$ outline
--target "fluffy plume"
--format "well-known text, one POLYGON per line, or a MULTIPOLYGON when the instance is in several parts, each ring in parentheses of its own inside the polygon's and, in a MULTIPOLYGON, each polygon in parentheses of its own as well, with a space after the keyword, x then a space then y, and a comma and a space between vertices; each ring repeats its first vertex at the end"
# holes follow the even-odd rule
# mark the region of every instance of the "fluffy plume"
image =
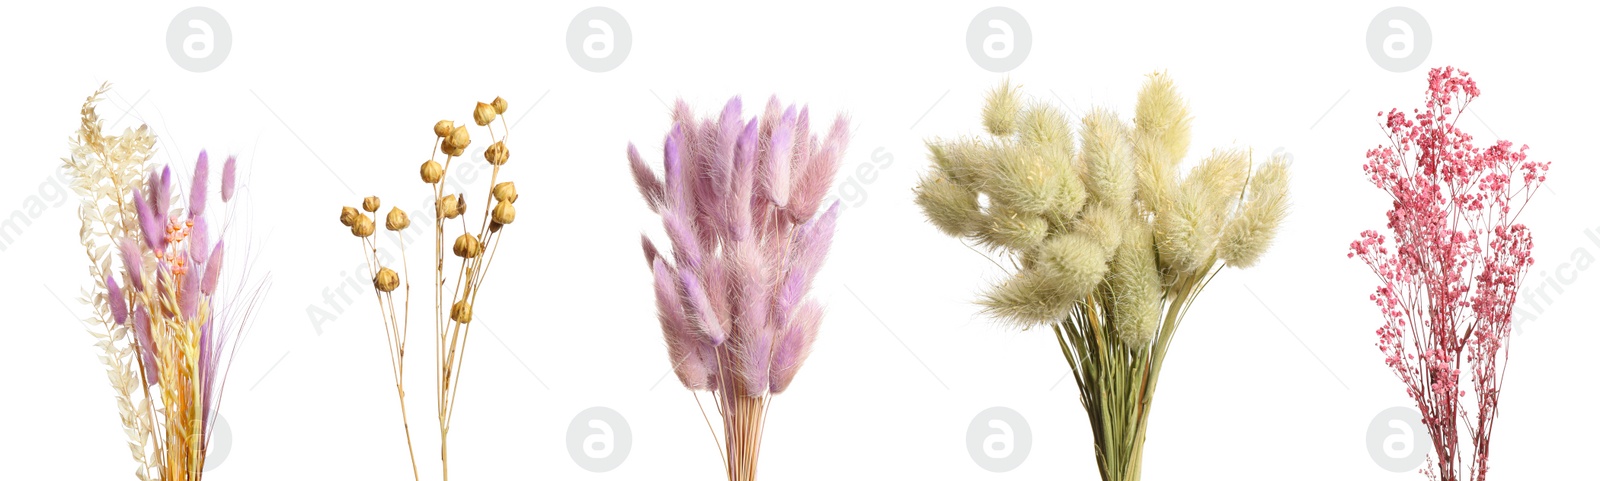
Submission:
POLYGON ((738 466, 753 466, 766 398, 786 389, 809 353, 822 313, 821 305, 807 297, 829 249, 840 209, 837 201, 819 214, 849 141, 848 117, 838 116, 823 140, 812 134, 808 107, 784 106, 773 96, 759 117, 744 119, 740 99, 734 96, 715 118, 698 119, 681 100, 674 109, 672 130, 663 145, 664 180, 659 189, 636 149, 629 148, 629 162, 647 205, 661 215, 672 253, 670 265, 647 238, 641 243, 654 272, 658 312, 669 353, 680 381, 689 389, 715 391, 716 413, 723 417, 730 472, 738 466))
POLYGON ((975 242, 999 257, 994 264, 1007 267, 1007 277, 983 292, 978 300, 986 314, 1011 327, 1051 330, 1071 367, 1089 418, 1103 421, 1094 424, 1097 462, 1105 480, 1138 477, 1144 428, 1158 370, 1177 324, 1220 262, 1237 267, 1252 265, 1266 248, 1287 204, 1287 178, 1281 163, 1265 165, 1248 181, 1248 157, 1244 150, 1217 150, 1180 180, 1179 167, 1189 147, 1189 112, 1168 75, 1151 75, 1140 92, 1131 126, 1109 109, 1095 108, 1084 117, 1076 133, 1056 108, 1038 103, 1019 109, 1021 94, 1007 81, 990 93, 980 119, 988 138, 928 141, 931 169, 922 175, 915 189, 916 201, 926 218, 944 234, 975 242))
POLYGON ((229 156, 225 162, 223 172, 221 188, 221 195, 223 202, 230 202, 234 194, 236 181, 236 156, 229 156))
POLYGON ((1162 289, 1162 278, 1158 269, 1152 233, 1148 226, 1142 225, 1134 232, 1127 234, 1116 250, 1109 274, 1108 283, 1114 334, 1126 345, 1143 347, 1148 346, 1159 324, 1162 289))
POLYGON ((627 155, 634 180, 642 197, 653 212, 658 212, 664 196, 663 187, 660 180, 644 162, 637 149, 633 144, 629 143, 627 150, 627 155))
POLYGON ((1171 77, 1162 72, 1149 74, 1148 80, 1140 91, 1135 110, 1135 124, 1138 131, 1156 141, 1162 150, 1165 158, 1175 164, 1181 161, 1187 152, 1190 140, 1189 125, 1191 119, 1185 102, 1178 93, 1171 77))
POLYGON ((107 298, 114 321, 119 325, 125 323, 128 313, 128 304, 123 292, 113 276, 109 276, 105 278, 105 282, 107 289, 107 298))
POLYGON ((1288 186, 1289 178, 1287 162, 1281 158, 1275 158, 1257 169, 1249 183, 1248 198, 1224 229, 1218 251, 1218 257, 1232 266, 1244 268, 1254 266, 1271 244, 1279 226, 1288 214, 1288 186))
POLYGON ((932 223, 948 236, 961 237, 972 235, 982 228, 985 222, 977 200, 977 193, 949 179, 945 174, 936 172, 925 175, 915 190, 915 201, 932 223))
POLYGON ((1102 204, 1120 209, 1130 205, 1135 193, 1135 170, 1128 133, 1123 124, 1111 111, 1104 109, 1095 109, 1084 118, 1082 157, 1084 161, 1084 180, 1091 197, 1102 204))
POLYGON ((209 161, 206 151, 202 150, 196 163, 191 186, 188 213, 190 219, 200 218, 204 214, 208 192, 209 161))
POLYGON ((988 94, 983 111, 983 124, 991 135, 1003 137, 1012 135, 1016 130, 1021 104, 1020 93, 1007 80, 988 94))

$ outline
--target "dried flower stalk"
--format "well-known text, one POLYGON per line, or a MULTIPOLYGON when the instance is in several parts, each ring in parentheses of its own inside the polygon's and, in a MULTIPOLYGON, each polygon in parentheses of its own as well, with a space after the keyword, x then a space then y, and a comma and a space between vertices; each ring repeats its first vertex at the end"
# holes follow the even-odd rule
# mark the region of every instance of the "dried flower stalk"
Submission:
MULTIPOLYGON (((145 173, 156 140, 144 125, 117 136, 105 134, 94 107, 110 86, 105 84, 82 104, 80 129, 72 140, 72 154, 63 160, 73 178, 72 187, 80 197, 80 238, 89 256, 95 289, 85 291, 80 301, 93 307, 94 315, 84 320, 96 339, 113 386, 132 455, 138 465, 134 474, 141 480, 200 480, 203 474, 212 428, 220 409, 227 372, 267 281, 233 283, 222 278, 227 259, 222 241, 232 223, 222 222, 211 231, 206 213, 210 172, 207 153, 201 151, 188 196, 173 191, 170 167, 145 173), (113 246, 124 270, 120 274, 112 268, 113 246)), ((222 176, 222 202, 229 203, 234 193, 236 158, 228 158, 222 176)), ((242 278, 250 278, 248 265, 238 269, 242 278)))
POLYGON ((1370 229, 1350 245, 1349 257, 1362 259, 1382 281, 1370 298, 1385 317, 1377 345, 1421 412, 1435 451, 1423 471, 1430 479, 1484 481, 1487 475, 1490 438, 1498 414, 1514 306, 1521 283, 1532 264, 1532 232, 1517 218, 1546 179, 1550 163, 1528 161, 1525 144, 1519 149, 1502 139, 1485 149, 1472 144, 1473 137, 1455 124, 1480 91, 1467 72, 1446 67, 1431 69, 1425 107, 1408 115, 1398 109, 1381 112, 1389 144, 1369 150, 1364 168, 1371 182, 1394 200, 1387 217, 1393 241, 1370 229), (1468 398, 1460 376, 1464 367, 1470 372, 1473 397, 1468 398), (1462 426, 1470 440, 1460 438, 1462 426))
POLYGON ((992 288, 980 301, 989 314, 1020 328, 1049 326, 1070 366, 1094 435, 1097 464, 1103 481, 1135 481, 1140 477, 1147 422, 1162 364, 1174 333, 1196 297, 1225 264, 1245 268, 1256 263, 1268 247, 1287 210, 1288 162, 1276 157, 1251 172, 1249 151, 1215 150, 1181 179, 1177 170, 1188 149, 1190 116, 1169 77, 1153 73, 1140 93, 1131 125, 1107 109, 1095 109, 1083 118, 1076 137, 1061 112, 1044 103, 1024 104, 1019 91, 1006 82, 991 94, 981 117, 990 137, 929 141, 933 168, 916 187, 916 200, 932 223, 947 235, 971 241, 1008 259, 1010 278, 992 288))
MULTIPOLYGON (((439 427, 441 470, 444 479, 448 480, 448 437, 476 299, 499 245, 501 231, 514 221, 517 195, 513 182, 499 182, 500 168, 510 159, 506 142, 510 133, 503 116, 508 104, 498 96, 490 103, 478 103, 473 111, 474 123, 487 129, 492 144, 485 150, 484 160, 493 166, 486 198, 483 217, 476 229, 471 226, 466 214, 468 203, 464 193, 445 193, 448 170, 454 159, 462 156, 472 141, 466 126, 442 119, 432 127, 436 139, 430 157, 418 170, 422 181, 430 185, 433 196, 434 279, 432 286, 434 301, 434 332, 437 421, 439 427), (462 233, 451 240, 445 233, 445 222, 459 218, 462 233), (458 262, 453 286, 447 276, 446 258, 452 254, 458 262), (497 138, 491 123, 500 119, 502 130, 497 138), (447 158, 442 165, 436 159, 441 152, 447 158)), ((381 263, 376 234, 381 202, 377 196, 363 198, 361 207, 342 207, 339 219, 361 241, 385 329, 391 363, 414 479, 420 479, 406 411, 404 380, 404 358, 409 328, 410 271, 405 258, 405 232, 412 224, 406 212, 395 206, 380 220, 401 252, 401 273, 381 263), (397 309, 393 293, 403 285, 402 302, 397 309)))
POLYGON ((710 391, 723 426, 721 439, 712 428, 730 481, 755 480, 764 425, 772 396, 786 390, 808 355, 823 314, 822 304, 806 296, 829 248, 838 213, 837 202, 822 211, 824 197, 833 180, 848 141, 848 121, 840 115, 824 139, 809 133, 809 108, 790 105, 785 110, 774 96, 760 118, 743 119, 741 99, 734 97, 717 116, 697 120, 685 102, 679 100, 674 110, 674 124, 664 144, 664 176, 656 175, 631 143, 627 151, 632 174, 647 205, 661 216, 672 249, 663 253, 646 237, 641 238, 646 260, 652 271, 660 323, 676 376, 691 391, 710 391))

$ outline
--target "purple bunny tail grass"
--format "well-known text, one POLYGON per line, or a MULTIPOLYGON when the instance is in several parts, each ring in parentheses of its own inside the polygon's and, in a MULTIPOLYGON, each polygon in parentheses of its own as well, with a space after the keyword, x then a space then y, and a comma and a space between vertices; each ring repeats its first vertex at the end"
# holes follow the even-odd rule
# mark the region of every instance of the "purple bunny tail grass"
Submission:
MULTIPOLYGON (((734 172, 736 151, 743 125, 741 99, 736 96, 729 100, 723 109, 715 125, 715 137, 707 155, 710 184, 709 189, 720 197, 728 195, 734 172)), ((727 212, 714 212, 724 230, 728 229, 727 212)))
POLYGON ((221 188, 221 195, 223 202, 230 202, 235 190, 236 174, 236 156, 229 156, 226 160, 224 165, 221 188))
POLYGON ((781 116, 782 110, 782 106, 776 95, 772 95, 769 99, 760 118, 759 131, 759 139, 761 143, 761 152, 763 159, 770 143, 770 140, 781 116))
POLYGON ((758 122, 754 118, 746 123, 737 140, 734 156, 734 169, 730 187, 731 192, 727 202, 730 231, 730 239, 735 242, 743 241, 751 236, 753 215, 752 207, 755 179, 758 168, 757 152, 759 147, 758 130, 758 122))
POLYGON ((196 163, 189 201, 188 214, 191 219, 200 218, 204 213, 208 190, 209 164, 207 151, 202 150, 196 163))
POLYGON ((209 250, 211 246, 207 224, 208 224, 203 216, 192 219, 193 223, 186 239, 188 246, 188 254, 190 258, 197 265, 205 261, 209 256, 209 250))
POLYGON ((836 201, 823 215, 805 224, 796 232, 794 244, 787 264, 789 268, 781 285, 777 300, 777 310, 774 319, 777 329, 786 329, 794 315, 796 307, 810 289, 813 281, 828 253, 838 213, 838 202, 836 201))
POLYGON ((113 318, 116 324, 121 325, 125 323, 128 313, 128 304, 122 290, 115 280, 113 276, 107 276, 105 280, 107 291, 107 298, 113 318))
POLYGON ((635 146, 630 142, 627 149, 627 155, 632 175, 642 197, 653 212, 660 212, 661 206, 665 196, 662 182, 644 161, 635 146))
POLYGON ((155 202, 152 204, 152 208, 161 215, 164 219, 171 210, 171 170, 170 166, 163 166, 159 181, 155 189, 154 196, 155 202))
POLYGON ((658 249, 652 241, 645 234, 641 233, 640 237, 641 241, 641 245, 648 265, 652 266, 660 254, 658 249))
POLYGON ((732 359, 732 370, 743 389, 740 394, 753 397, 765 394, 769 386, 774 331, 761 323, 735 323, 734 331, 730 337, 731 343, 730 352, 732 359))
POLYGON ((771 390, 773 394, 779 394, 785 391, 792 382, 797 372, 809 356, 813 344, 817 336, 823 314, 823 309, 820 304, 812 300, 808 300, 800 305, 796 313, 794 321, 785 329, 779 331, 772 359, 771 390))
POLYGON ((726 340, 727 334, 723 329, 715 309, 705 288, 692 270, 680 269, 678 275, 686 313, 693 331, 715 346, 722 344, 726 340))
MULTIPOLYGON (((119 241, 118 246, 121 257, 126 271, 129 277, 131 287, 138 292, 144 290, 143 274, 143 255, 133 240, 129 238, 124 238, 119 241)), ((138 199, 137 194, 134 198, 138 199)))
MULTIPOLYGON (((800 105, 795 124, 794 147, 791 156, 791 184, 797 184, 802 176, 810 159, 815 141, 809 129, 809 105, 800 105)), ((793 185, 791 185, 791 206, 795 201, 793 191, 793 185)))
POLYGON ((652 265, 658 317, 668 349, 669 358, 674 364, 674 371, 680 381, 687 387, 695 389, 697 384, 703 384, 703 378, 697 378, 694 374, 697 369, 704 370, 704 366, 696 367, 700 363, 696 349, 689 331, 689 323, 682 304, 676 277, 671 268, 667 266, 663 259, 657 258, 652 265))
MULTIPOLYGON (((158 187, 161 183, 161 171, 152 170, 143 188, 143 192, 145 192, 145 199, 151 205, 157 205, 158 187)), ((139 190, 135 189, 135 196, 138 196, 139 190)))
POLYGON ((793 106, 785 111, 781 120, 774 130, 770 142, 767 156, 762 162, 766 169, 763 178, 763 191, 775 206, 782 208, 787 206, 790 199, 791 179, 793 165, 792 156, 794 152, 796 115, 793 106))
POLYGON ((839 169, 843 155, 848 145, 849 131, 849 120, 845 115, 838 116, 818 151, 814 152, 801 173, 796 176, 792 214, 795 222, 805 222, 816 214, 833 183, 839 169))
POLYGON ((702 255, 698 238, 682 214, 670 210, 662 213, 664 227, 672 247, 675 265, 681 269, 696 269, 701 265, 702 255))
POLYGON ((153 251, 160 252, 164 250, 166 245, 165 224, 166 224, 165 211, 157 211, 151 203, 147 202, 136 190, 133 197, 141 229, 140 235, 148 247, 153 251))
POLYGON ((199 304, 202 296, 201 292, 203 279, 200 272, 196 271, 181 276, 178 292, 178 303, 184 320, 190 322, 198 322, 197 316, 199 304))
POLYGON ((134 315, 134 330, 145 369, 145 379, 147 385, 154 385, 158 380, 158 372, 156 368, 156 357, 155 353, 156 347, 154 343, 150 325, 151 320, 144 306, 140 304, 136 309, 134 315))
MULTIPOLYGON (((219 279, 224 260, 223 254, 224 250, 223 240, 219 240, 211 251, 209 258, 205 263, 205 268, 200 290, 206 296, 210 296, 215 292, 219 279)), ((192 273, 189 277, 195 277, 192 273)))
POLYGON ((683 150, 685 150, 684 124, 675 124, 663 143, 663 154, 665 201, 663 209, 684 212, 693 212, 686 208, 693 201, 690 197, 692 193, 685 171, 683 150))

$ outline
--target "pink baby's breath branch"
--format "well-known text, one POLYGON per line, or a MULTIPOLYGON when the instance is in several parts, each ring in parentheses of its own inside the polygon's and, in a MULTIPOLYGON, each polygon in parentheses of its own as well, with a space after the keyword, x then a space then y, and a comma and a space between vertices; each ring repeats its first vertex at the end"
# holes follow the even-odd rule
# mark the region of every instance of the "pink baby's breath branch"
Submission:
POLYGON ((1481 91, 1466 73, 1448 67, 1431 70, 1427 106, 1409 116, 1393 108, 1384 122, 1391 146, 1369 151, 1365 169, 1374 185, 1386 192, 1395 203, 1387 215, 1394 246, 1391 252, 1382 236, 1370 230, 1350 246, 1350 257, 1360 257, 1382 282, 1371 298, 1386 321, 1378 331, 1378 347, 1417 404, 1434 442, 1438 477, 1444 480, 1471 479, 1480 481, 1486 478, 1489 441, 1499 408, 1499 395, 1507 358, 1511 319, 1517 291, 1533 261, 1531 233, 1516 221, 1543 180, 1550 164, 1526 161, 1526 147, 1513 151, 1510 141, 1499 140, 1486 149, 1473 146, 1472 137, 1457 126, 1460 116, 1481 91), (1464 369, 1469 375, 1474 396, 1469 399, 1460 377, 1464 369), (1465 430, 1467 444, 1459 443, 1458 430, 1465 430))

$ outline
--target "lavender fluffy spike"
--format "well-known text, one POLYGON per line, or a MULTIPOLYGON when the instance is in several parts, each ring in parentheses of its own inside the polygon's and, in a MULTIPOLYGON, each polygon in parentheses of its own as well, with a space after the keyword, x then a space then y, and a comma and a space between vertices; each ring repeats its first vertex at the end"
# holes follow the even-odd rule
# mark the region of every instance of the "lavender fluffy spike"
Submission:
POLYGON ((141 355, 143 359, 145 370, 145 380, 147 385, 156 384, 159 378, 156 363, 156 351, 150 326, 150 318, 142 303, 136 307, 134 315, 134 328, 141 355))
POLYGON ((696 333, 702 336, 714 346, 722 344, 726 339, 726 334, 722 327, 707 291, 693 272, 686 270, 680 270, 678 274, 684 302, 691 325, 696 333))
POLYGON ((181 276, 178 292, 178 303, 184 319, 190 322, 198 322, 197 316, 201 297, 201 288, 202 280, 200 272, 192 272, 181 276))
POLYGON ((838 200, 821 216, 802 226, 798 231, 789 263, 790 269, 781 286, 777 301, 778 309, 775 319, 777 329, 782 330, 787 328, 794 314, 794 310, 808 291, 828 252, 835 226, 838 213, 838 200))
POLYGON ((661 180, 656 175, 645 163, 634 145, 629 143, 627 153, 632 174, 639 191, 646 201, 652 212, 659 212, 665 196, 661 180))
POLYGON ((159 181, 155 187, 153 209, 157 212, 165 219, 171 210, 171 171, 170 166, 164 166, 162 170, 159 181))
POLYGON ((674 366, 674 371, 682 384, 691 389, 704 388, 709 371, 698 355, 698 347, 691 336, 689 322, 682 305, 675 275, 662 259, 658 258, 652 265, 659 321, 667 344, 669 357, 674 366))
MULTIPOLYGON (((143 273, 143 254, 131 238, 123 238, 118 244, 119 251, 130 280, 131 286, 136 290, 144 290, 143 273)), ((136 194, 135 199, 139 198, 136 194)))
POLYGON ((221 195, 223 202, 230 202, 235 190, 236 174, 236 156, 229 156, 224 164, 221 191, 221 195))
POLYGON ((648 265, 654 266, 653 265, 659 255, 659 251, 652 241, 645 235, 641 233, 641 244, 648 265))
POLYGON ((816 214, 827 194, 839 169, 841 158, 848 145, 849 135, 848 117, 840 115, 836 119, 826 138, 817 151, 811 153, 811 160, 806 163, 803 171, 795 176, 794 199, 792 212, 797 222, 802 222, 816 214))
POLYGON ((785 113, 773 132, 766 158, 762 161, 765 168, 763 182, 764 192, 772 202, 780 209, 788 205, 790 199, 792 160, 795 138, 796 115, 792 105, 785 113))
POLYGON ((209 258, 205 263, 205 268, 203 280, 200 286, 201 292, 207 296, 213 295, 219 281, 220 274, 223 264, 223 258, 224 246, 222 240, 218 240, 214 248, 211 250, 209 258))
POLYGON ((823 313, 821 305, 814 301, 808 301, 800 305, 794 320, 787 329, 780 331, 772 357, 771 391, 774 395, 784 392, 793 380, 800 367, 808 357, 817 335, 823 313))
POLYGON ((187 240, 189 249, 188 254, 191 260, 197 265, 205 261, 209 257, 210 239, 208 229, 208 224, 203 216, 192 219, 193 224, 188 235, 187 240))
POLYGON ((158 252, 163 251, 166 245, 165 224, 166 224, 165 211, 158 211, 149 203, 145 201, 143 196, 135 190, 133 198, 141 229, 141 236, 148 247, 152 250, 158 252))
POLYGON ((196 163, 192 184, 188 209, 189 218, 194 219, 201 217, 204 213, 208 191, 209 164, 207 151, 202 150, 196 163))
POLYGON ((730 230, 730 239, 735 242, 743 241, 752 235, 753 223, 753 214, 752 207, 755 178, 758 168, 757 154, 759 141, 757 136, 758 122, 752 118, 745 126, 737 141, 734 158, 734 173, 731 185, 732 192, 728 199, 729 221, 732 226, 730 230))
POLYGON ((127 300, 124 296, 123 291, 112 276, 107 276, 105 280, 107 289, 107 297, 114 321, 119 325, 124 324, 128 314, 128 305, 127 300))

